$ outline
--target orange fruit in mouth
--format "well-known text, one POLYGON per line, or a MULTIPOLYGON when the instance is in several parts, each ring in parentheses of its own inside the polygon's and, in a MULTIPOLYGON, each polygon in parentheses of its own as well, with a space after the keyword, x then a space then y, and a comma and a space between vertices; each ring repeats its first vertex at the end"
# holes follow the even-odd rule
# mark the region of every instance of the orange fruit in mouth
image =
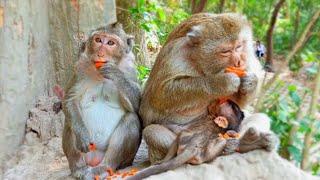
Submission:
POLYGON ((225 70, 226 73, 233 73, 239 76, 239 77, 243 77, 246 76, 246 72, 243 70, 245 69, 233 67, 227 67, 225 70))
POLYGON ((96 68, 98 69, 102 67, 105 63, 106 62, 96 62, 94 63, 96 68))

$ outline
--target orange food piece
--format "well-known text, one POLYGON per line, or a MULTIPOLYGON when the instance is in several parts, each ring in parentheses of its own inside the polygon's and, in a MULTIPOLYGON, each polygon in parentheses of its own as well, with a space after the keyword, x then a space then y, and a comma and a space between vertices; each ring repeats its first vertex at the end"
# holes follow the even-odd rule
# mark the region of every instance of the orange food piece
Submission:
POLYGON ((215 118, 214 121, 219 127, 223 128, 227 128, 228 126, 228 121, 225 117, 221 116, 219 116, 215 118))
POLYGON ((89 146, 89 150, 91 151, 95 151, 96 149, 96 144, 94 143, 90 143, 89 146))
POLYGON ((95 67, 98 69, 102 67, 105 63, 103 62, 95 62, 95 67))
POLYGON ((129 171, 132 172, 138 172, 138 169, 137 168, 133 168, 129 171))
POLYGON ((227 67, 225 70, 226 73, 233 73, 239 76, 239 77, 243 77, 246 76, 246 71, 245 73, 244 69, 233 67, 227 67))
POLYGON ((106 170, 109 175, 109 176, 113 176, 115 174, 111 168, 107 168, 106 170))
POLYGON ((105 178, 107 179, 105 180, 112 180, 113 177, 109 176, 105 178))
POLYGON ((237 138, 241 137, 240 136, 240 135, 238 132, 235 136, 231 136, 227 133, 222 134, 220 133, 219 133, 218 136, 218 137, 226 139, 237 138))
POLYGON ((124 172, 121 177, 124 178, 128 176, 128 172, 124 172))
POLYGON ((218 103, 219 105, 223 104, 227 102, 229 98, 227 97, 222 97, 218 100, 219 102, 218 103))
POLYGON ((100 180, 100 176, 99 175, 95 175, 94 179, 96 180, 100 180))

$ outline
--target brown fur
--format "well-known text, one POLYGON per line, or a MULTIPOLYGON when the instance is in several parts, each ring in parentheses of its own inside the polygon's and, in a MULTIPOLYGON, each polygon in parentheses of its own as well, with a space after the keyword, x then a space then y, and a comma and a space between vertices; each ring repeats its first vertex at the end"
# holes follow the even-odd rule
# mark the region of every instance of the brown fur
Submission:
POLYGON ((199 164, 210 161, 214 159, 218 156, 222 154, 225 147, 227 146, 228 150, 228 153, 237 149, 238 147, 238 139, 233 139, 227 140, 222 138, 218 138, 218 134, 223 134, 227 132, 234 131, 238 131, 240 124, 244 117, 243 113, 240 109, 235 103, 229 101, 225 103, 220 105, 216 105, 214 110, 211 109, 211 114, 205 117, 195 121, 191 123, 179 134, 177 138, 171 146, 165 158, 161 161, 154 165, 143 170, 139 172, 133 177, 128 180, 136 180, 140 179, 172 169, 176 168, 180 166, 185 163, 195 164, 199 164), (220 117, 227 117, 229 123, 229 127, 225 128, 220 127, 215 123, 215 119, 220 117))
POLYGON ((155 63, 145 87, 139 112, 143 121, 144 128, 143 135, 149 148, 149 158, 152 163, 163 159, 177 135, 179 131, 170 129, 171 125, 178 126, 184 126, 196 119, 207 116, 207 107, 222 97, 228 97, 241 107, 245 107, 254 95, 258 82, 256 71, 259 71, 259 63, 255 58, 252 46, 252 35, 249 23, 244 16, 236 14, 222 14, 218 15, 206 14, 195 14, 179 25, 170 34, 167 41, 158 55, 155 63), (244 77, 239 78, 236 74, 223 72, 227 66, 242 66, 248 74, 244 77), (241 48, 238 49, 239 44, 241 48))
POLYGON ((93 180, 94 175, 99 175, 104 176, 106 166, 114 169, 129 166, 132 162, 141 140, 141 128, 137 113, 140 101, 140 90, 137 81, 135 68, 133 65, 134 57, 131 50, 133 45, 132 37, 127 35, 122 29, 122 26, 117 23, 93 31, 88 39, 83 45, 80 51, 80 56, 75 69, 75 74, 70 85, 67 90, 66 97, 63 101, 63 107, 65 115, 65 124, 62 143, 63 145, 63 150, 67 157, 72 175, 77 178, 93 180), (106 64, 98 70, 93 63, 98 59, 106 60, 106 64), (118 114, 123 113, 120 117, 112 115, 107 117, 98 113, 108 113, 108 111, 113 111, 118 114), (88 148, 90 143, 97 144, 97 149, 95 153, 89 152, 88 148), (84 113, 91 111, 95 112, 88 116, 84 113), (115 129, 108 129, 112 122, 115 129), (114 41, 114 45, 107 44, 110 40, 114 41), (98 37, 101 38, 101 43, 94 39, 98 37), (92 164, 98 164, 99 165, 91 168, 92 164), (111 108, 109 104, 113 104, 111 108), (92 117, 89 121, 88 117, 92 117), (101 122, 97 126, 97 122, 101 122))

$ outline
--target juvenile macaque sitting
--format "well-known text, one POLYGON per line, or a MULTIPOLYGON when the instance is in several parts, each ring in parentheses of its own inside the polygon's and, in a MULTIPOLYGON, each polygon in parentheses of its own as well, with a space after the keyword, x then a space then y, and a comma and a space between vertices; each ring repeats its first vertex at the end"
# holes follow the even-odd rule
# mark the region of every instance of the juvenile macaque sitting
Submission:
POLYGON ((181 132, 171 146, 165 158, 159 162, 139 172, 135 176, 127 178, 130 180, 142 179, 152 175, 174 169, 186 163, 195 164, 199 164, 213 160, 225 151, 229 153, 236 150, 238 148, 239 140, 231 137, 236 137, 239 126, 244 117, 244 114, 239 107, 239 106, 230 100, 228 100, 221 104, 214 103, 213 105, 208 107, 208 115, 189 124, 181 132), (218 135, 220 134, 226 134, 231 138, 226 139, 218 135))

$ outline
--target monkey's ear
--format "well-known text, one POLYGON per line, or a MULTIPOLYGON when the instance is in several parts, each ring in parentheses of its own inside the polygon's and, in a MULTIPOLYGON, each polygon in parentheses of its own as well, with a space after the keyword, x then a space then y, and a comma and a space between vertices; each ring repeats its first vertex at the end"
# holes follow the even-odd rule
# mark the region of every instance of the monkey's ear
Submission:
POLYGON ((193 46, 199 44, 201 40, 201 27, 199 26, 193 26, 190 30, 186 35, 188 38, 190 42, 189 44, 193 46))
POLYGON ((127 43, 128 49, 127 47, 126 53, 128 53, 133 49, 134 43, 134 36, 130 35, 128 35, 127 38, 127 43))

